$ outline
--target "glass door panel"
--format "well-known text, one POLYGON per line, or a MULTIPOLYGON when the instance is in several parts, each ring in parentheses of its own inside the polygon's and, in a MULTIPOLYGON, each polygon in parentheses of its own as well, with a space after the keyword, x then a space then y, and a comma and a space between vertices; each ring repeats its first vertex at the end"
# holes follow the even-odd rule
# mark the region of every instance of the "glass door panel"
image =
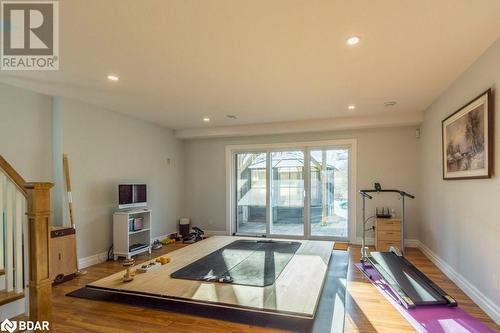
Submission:
POLYGON ((243 234, 251 234, 266 235, 267 196, 267 192, 266 188, 267 184, 267 153, 239 153, 235 155, 236 161, 235 160, 236 185, 236 212, 237 232, 243 234))
POLYGON ((310 198, 310 234, 313 236, 322 236, 340 238, 348 238, 348 221, 349 203, 348 199, 349 177, 349 149, 346 148, 338 149, 319 149, 310 151, 310 181, 311 185, 310 198))
POLYGON ((270 216, 270 234, 275 235, 283 235, 304 236, 304 151, 284 151, 282 152, 270 152, 271 179, 270 198, 271 211, 270 216))

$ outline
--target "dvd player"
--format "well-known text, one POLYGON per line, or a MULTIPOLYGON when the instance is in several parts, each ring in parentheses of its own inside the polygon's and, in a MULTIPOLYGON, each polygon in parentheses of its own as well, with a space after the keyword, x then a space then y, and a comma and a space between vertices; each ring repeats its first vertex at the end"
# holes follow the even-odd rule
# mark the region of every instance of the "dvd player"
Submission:
POLYGON ((139 243, 135 244, 134 244, 130 246, 129 247, 129 252, 134 252, 134 251, 148 247, 150 245, 139 243))

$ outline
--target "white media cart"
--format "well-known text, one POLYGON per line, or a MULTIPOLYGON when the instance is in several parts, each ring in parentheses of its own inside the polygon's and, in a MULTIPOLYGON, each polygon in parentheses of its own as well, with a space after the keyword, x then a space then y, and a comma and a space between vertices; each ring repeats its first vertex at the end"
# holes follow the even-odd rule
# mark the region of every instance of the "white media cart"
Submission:
POLYGON ((147 252, 151 253, 151 209, 135 209, 118 211, 113 214, 113 248, 114 260, 116 260, 120 257, 124 257, 128 259, 140 253, 147 252), (142 218, 142 229, 134 231, 131 230, 130 223, 134 218, 142 218), (147 246, 131 251, 129 247, 135 244, 145 244, 147 246))

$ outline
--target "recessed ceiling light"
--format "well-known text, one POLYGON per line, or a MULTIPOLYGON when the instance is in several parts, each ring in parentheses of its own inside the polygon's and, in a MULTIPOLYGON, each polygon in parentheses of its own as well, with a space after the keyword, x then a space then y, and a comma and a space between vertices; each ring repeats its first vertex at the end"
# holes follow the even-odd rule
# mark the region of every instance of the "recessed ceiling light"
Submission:
POLYGON ((351 36, 353 37, 349 37, 346 41, 346 44, 350 46, 353 46, 359 43, 361 39, 359 38, 361 37, 355 36, 351 36))
POLYGON ((354 105, 349 105, 348 108, 349 110, 353 110, 357 107, 354 105))
POLYGON ((108 76, 107 74, 107 79, 111 81, 119 81, 119 77, 118 76, 113 74, 109 74, 108 76))
POLYGON ((204 117, 203 120, 205 122, 210 122, 210 118, 206 117, 204 117))

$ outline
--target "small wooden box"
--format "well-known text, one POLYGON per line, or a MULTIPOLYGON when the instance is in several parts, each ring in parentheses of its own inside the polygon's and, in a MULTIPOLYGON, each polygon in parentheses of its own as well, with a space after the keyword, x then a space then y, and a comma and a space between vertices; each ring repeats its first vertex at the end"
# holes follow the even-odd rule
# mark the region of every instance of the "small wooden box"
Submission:
POLYGON ((50 250, 50 256, 51 260, 50 265, 50 277, 53 283, 60 283, 72 279, 77 271, 76 262, 76 246, 75 229, 71 227, 51 227, 50 250))
POLYGON ((391 246, 400 249, 401 245, 400 239, 401 233, 401 224, 400 219, 376 219, 375 224, 375 247, 377 251, 383 252, 388 251, 391 246))

